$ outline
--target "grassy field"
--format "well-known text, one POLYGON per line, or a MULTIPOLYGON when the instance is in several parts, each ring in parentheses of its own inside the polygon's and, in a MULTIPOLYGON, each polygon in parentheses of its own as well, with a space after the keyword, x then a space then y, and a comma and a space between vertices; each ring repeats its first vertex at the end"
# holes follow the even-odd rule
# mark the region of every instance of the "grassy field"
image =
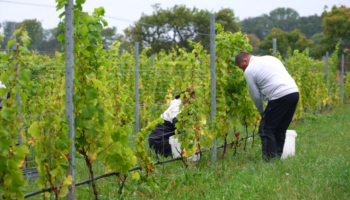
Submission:
MULTIPOLYGON (((296 139, 296 155, 285 160, 266 163, 262 161, 260 139, 256 136, 256 143, 253 149, 248 148, 247 152, 239 149, 236 156, 232 156, 234 151, 229 149, 224 159, 220 156, 215 164, 207 165, 211 157, 211 152, 204 153, 200 165, 191 165, 186 169, 180 161, 168 163, 163 166, 157 166, 155 171, 148 179, 144 176, 142 180, 137 182, 130 177, 126 183, 122 196, 117 195, 119 183, 116 177, 110 177, 96 181, 100 199, 195 199, 316 199, 350 199, 350 105, 345 105, 334 109, 330 112, 321 114, 316 120, 308 119, 297 122, 291 129, 295 129, 298 135, 296 139)), ((85 164, 81 156, 77 155, 77 181, 86 180, 88 176, 85 164)), ((88 185, 84 185, 77 188, 77 199, 94 199, 92 188, 88 185)), ((103 174, 102 162, 97 160, 94 164, 95 175, 103 174)), ((35 190, 35 184, 30 184, 27 192, 35 190)), ((222 155, 222 149, 219 149, 218 155, 222 155)), ((37 199, 42 197, 37 196, 28 199, 37 199)))

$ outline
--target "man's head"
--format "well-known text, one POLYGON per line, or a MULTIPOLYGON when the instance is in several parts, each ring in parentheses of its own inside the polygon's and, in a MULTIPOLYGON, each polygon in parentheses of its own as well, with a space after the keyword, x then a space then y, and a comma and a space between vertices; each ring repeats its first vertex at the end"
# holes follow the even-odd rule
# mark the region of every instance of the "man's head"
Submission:
POLYGON ((250 57, 251 59, 251 54, 250 54, 246 52, 240 52, 240 54, 239 52, 235 58, 235 63, 238 67, 244 71, 245 71, 249 63, 250 57))

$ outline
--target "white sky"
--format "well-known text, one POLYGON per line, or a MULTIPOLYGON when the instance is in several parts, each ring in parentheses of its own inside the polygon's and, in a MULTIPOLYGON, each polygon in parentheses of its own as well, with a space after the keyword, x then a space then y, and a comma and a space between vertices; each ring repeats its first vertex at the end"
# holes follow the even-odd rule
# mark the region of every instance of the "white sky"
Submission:
MULTIPOLYGON (((268 13, 272 10, 279 7, 287 7, 295 9, 301 16, 307 16, 316 14, 320 15, 323 11, 326 4, 330 9, 334 5, 343 5, 350 6, 350 0, 210 0, 175 0, 122 0, 86 0, 83 9, 90 12, 94 10, 94 8, 102 6, 106 9, 106 16, 122 19, 120 20, 110 18, 106 18, 110 26, 116 26, 119 33, 133 23, 132 21, 137 21, 140 17, 142 13, 148 14, 152 14, 153 8, 150 6, 160 2, 162 8, 168 8, 172 7, 176 4, 183 4, 190 8, 196 7, 200 9, 206 9, 210 11, 217 11, 223 8, 232 8, 235 14, 241 20, 245 18, 258 16, 262 14, 268 13)), ((33 19, 35 18, 41 21, 44 29, 55 28, 59 21, 58 16, 61 12, 61 11, 56 12, 55 6, 56 6, 55 0, 0 0, 0 22, 6 21, 14 21, 19 22, 25 19, 33 19), (20 3, 29 4, 37 4, 46 5, 50 7, 44 7, 20 4, 20 3)))

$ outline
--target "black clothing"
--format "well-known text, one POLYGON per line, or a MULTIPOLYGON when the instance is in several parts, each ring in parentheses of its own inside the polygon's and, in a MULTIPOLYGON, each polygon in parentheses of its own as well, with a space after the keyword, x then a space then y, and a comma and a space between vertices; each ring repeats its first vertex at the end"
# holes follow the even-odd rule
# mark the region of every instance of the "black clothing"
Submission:
POLYGON ((264 112, 259 128, 259 134, 261 138, 262 144, 262 153, 263 159, 267 161, 271 159, 276 159, 276 152, 279 159, 282 155, 286 136, 286 131, 290 124, 294 114, 299 98, 299 92, 295 93, 292 93, 278 99, 269 101, 267 106, 264 112))
POLYGON ((173 123, 166 121, 162 124, 157 125, 153 131, 151 133, 148 140, 149 142, 149 147, 155 150, 155 151, 157 155, 161 155, 164 157, 172 156, 171 146, 169 143, 169 137, 175 135, 175 129, 176 131, 175 123, 178 122, 177 118, 173 118, 173 123))
MULTIPOLYGON (((1 110, 3 106, 3 104, 2 100, 3 100, 0 96, 0 110, 1 110)), ((8 92, 5 99, 9 99, 10 97, 10 92, 8 92)))

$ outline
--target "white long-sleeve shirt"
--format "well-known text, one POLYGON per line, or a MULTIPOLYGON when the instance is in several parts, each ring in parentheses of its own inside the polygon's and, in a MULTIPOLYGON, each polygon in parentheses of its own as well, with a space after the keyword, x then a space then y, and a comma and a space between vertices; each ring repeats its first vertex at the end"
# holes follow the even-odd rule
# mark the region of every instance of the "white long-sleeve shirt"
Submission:
MULTIPOLYGON (((7 95, 4 96, 6 97, 0 97, 0 108, 4 107, 3 106, 3 104, 2 99, 6 99, 7 97, 7 95)), ((0 88, 5 88, 6 90, 6 85, 2 84, 1 80, 0 83, 0 88)))
POLYGON ((173 117, 174 119, 177 115, 177 114, 181 112, 179 106, 180 108, 181 102, 181 100, 179 99, 175 99, 171 101, 169 106, 167 110, 162 114, 161 113, 161 118, 164 120, 168 121, 172 123, 173 121, 173 117))
POLYGON ((1 80, 0 82, 0 88, 6 88, 6 85, 2 84, 1 80))
POLYGON ((298 88, 294 80, 290 75, 283 65, 280 60, 272 56, 265 56, 259 57, 251 56, 248 66, 244 73, 249 89, 250 95, 259 113, 262 114, 264 110, 262 101, 261 96, 264 101, 268 101, 278 99, 289 94, 293 93, 298 92, 298 88))

